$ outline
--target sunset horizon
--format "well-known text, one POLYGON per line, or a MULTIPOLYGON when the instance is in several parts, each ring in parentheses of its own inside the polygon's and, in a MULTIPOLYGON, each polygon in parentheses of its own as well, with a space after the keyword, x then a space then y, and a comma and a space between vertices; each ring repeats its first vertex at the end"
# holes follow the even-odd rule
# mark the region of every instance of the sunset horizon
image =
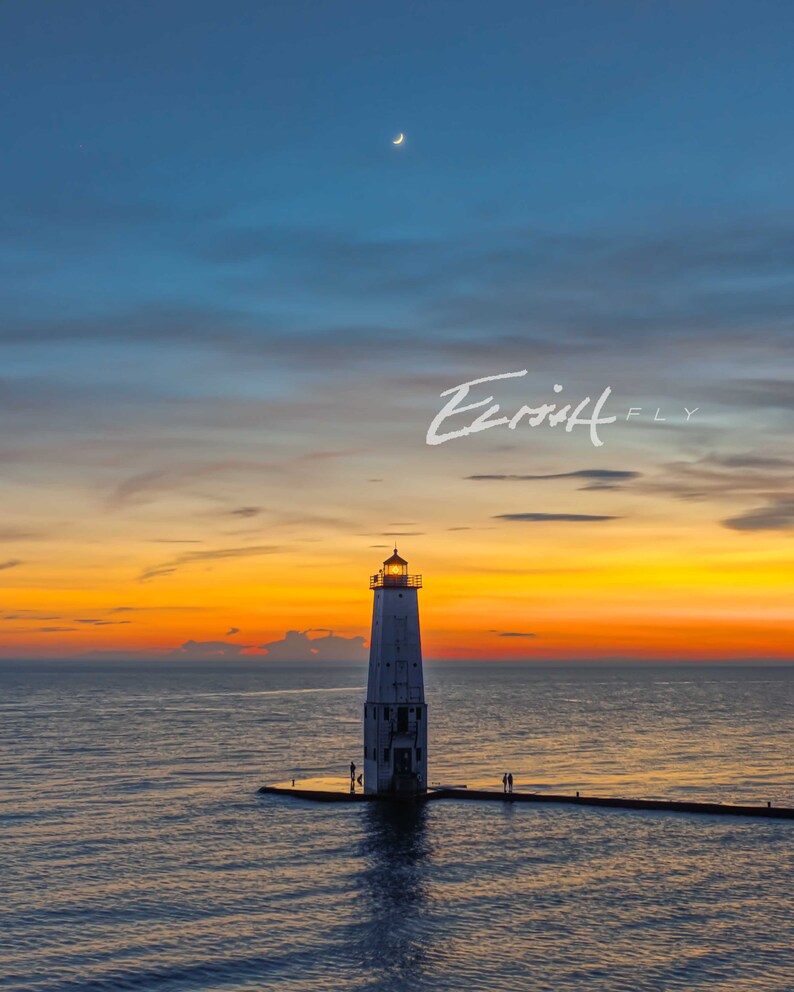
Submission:
MULTIPOLYGON (((733 560, 722 553, 683 574, 682 552, 655 553, 656 568, 649 570, 650 551, 614 561, 612 549, 599 542, 584 560, 571 537, 559 551, 554 564, 521 567, 527 552, 504 544, 499 566, 454 561, 455 547, 464 543, 453 535, 444 551, 422 556, 424 537, 399 540, 400 549, 426 575, 423 633, 428 658, 547 661, 793 661, 791 627, 785 607, 787 572, 777 553, 766 560, 755 555, 751 566, 738 553, 733 560), (755 578, 753 588, 736 588, 739 575, 755 578)), ((206 555, 213 565, 202 564, 202 552, 178 553, 149 568, 170 573, 149 581, 120 584, 121 593, 109 597, 106 577, 102 596, 76 588, 42 600, 40 590, 15 595, 16 610, 4 612, 6 638, 0 656, 8 658, 225 659, 256 656, 266 658, 275 643, 280 660, 307 661, 308 642, 332 634, 340 647, 350 643, 349 661, 363 660, 367 644, 368 580, 389 544, 359 551, 345 564, 342 540, 303 556, 247 544, 237 549, 215 548, 206 555), (301 634, 300 651, 286 657, 280 644, 289 630, 301 634)), ((545 530, 545 562, 553 555, 554 535, 580 525, 525 525, 531 531, 545 530)), ((482 547, 492 534, 479 538, 482 547)), ((329 660, 344 660, 337 652, 329 660)))

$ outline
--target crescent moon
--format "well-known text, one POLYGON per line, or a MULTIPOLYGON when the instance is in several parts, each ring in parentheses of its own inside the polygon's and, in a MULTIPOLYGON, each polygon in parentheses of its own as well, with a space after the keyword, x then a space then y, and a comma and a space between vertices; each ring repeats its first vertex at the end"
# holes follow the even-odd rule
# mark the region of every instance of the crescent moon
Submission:
POLYGON ((395 145, 399 145, 403 143, 405 137, 403 133, 399 133, 401 134, 395 139, 391 142, 395 145))

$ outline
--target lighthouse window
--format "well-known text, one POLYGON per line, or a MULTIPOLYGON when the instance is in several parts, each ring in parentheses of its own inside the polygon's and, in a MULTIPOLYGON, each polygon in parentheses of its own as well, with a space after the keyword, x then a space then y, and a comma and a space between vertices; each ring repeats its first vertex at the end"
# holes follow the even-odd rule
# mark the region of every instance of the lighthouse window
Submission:
POLYGON ((417 761, 421 761, 422 759, 422 749, 417 747, 416 752, 416 757, 417 761))
POLYGON ((406 733, 408 729, 408 707, 397 707, 397 728, 399 733, 406 733))
POLYGON ((417 722, 418 721, 420 721, 422 717, 422 712, 421 708, 417 708, 416 715, 417 722))
POLYGON ((390 717, 390 708, 388 707, 384 707, 383 716, 384 714, 384 719, 388 720, 390 717))
POLYGON ((390 758, 390 749, 388 748, 384 748, 383 753, 383 761, 387 763, 389 762, 390 758))

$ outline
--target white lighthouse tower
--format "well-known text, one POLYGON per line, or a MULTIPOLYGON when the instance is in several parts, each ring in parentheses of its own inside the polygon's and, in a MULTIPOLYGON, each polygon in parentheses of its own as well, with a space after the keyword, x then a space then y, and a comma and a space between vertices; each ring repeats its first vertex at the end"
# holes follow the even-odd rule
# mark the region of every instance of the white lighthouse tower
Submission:
POLYGON ((421 575, 408 575, 408 562, 399 556, 395 547, 393 555, 384 561, 382 569, 369 580, 374 596, 367 693, 364 717, 364 788, 367 793, 417 794, 425 791, 427 784, 427 709, 424 691, 417 591, 422 585, 421 575))

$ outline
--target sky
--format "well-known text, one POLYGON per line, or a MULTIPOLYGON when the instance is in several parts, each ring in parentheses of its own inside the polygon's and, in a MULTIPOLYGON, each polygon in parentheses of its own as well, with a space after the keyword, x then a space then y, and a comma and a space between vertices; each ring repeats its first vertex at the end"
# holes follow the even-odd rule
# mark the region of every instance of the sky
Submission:
MULTIPOLYGON (((394 545, 424 579, 421 601, 424 652, 430 658, 601 660, 794 659, 794 449, 794 131, 791 121, 793 9, 786 3, 519 2, 315 3, 205 2, 34 4, 5 0, 0 6, 0 81, 4 106, 0 171, 0 656, 357 659, 366 655, 371 606, 369 579, 394 545), (499 404, 491 420, 542 406, 605 398, 596 446, 586 425, 507 423, 428 445, 427 431, 458 384, 526 370, 525 375, 472 386, 466 402, 499 404)), ((459 431, 492 405, 449 415, 438 433, 459 431)))

